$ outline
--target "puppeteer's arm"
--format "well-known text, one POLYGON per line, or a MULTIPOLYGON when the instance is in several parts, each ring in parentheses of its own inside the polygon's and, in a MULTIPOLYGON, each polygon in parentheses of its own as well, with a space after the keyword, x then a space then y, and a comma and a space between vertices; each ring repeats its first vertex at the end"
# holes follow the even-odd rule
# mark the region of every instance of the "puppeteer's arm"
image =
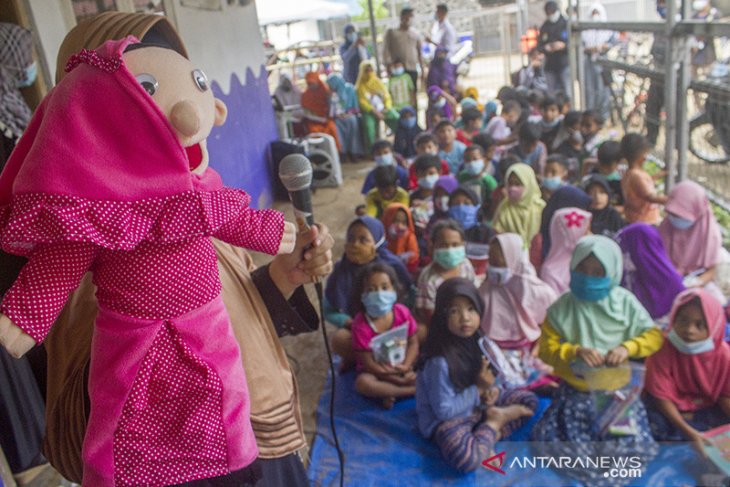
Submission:
POLYGON ((31 256, 12 286, 6 293, 0 306, 0 342, 10 354, 17 357, 21 356, 36 344, 43 341, 68 299, 70 293, 75 290, 96 256, 97 247, 91 243, 63 242, 42 247, 31 256))

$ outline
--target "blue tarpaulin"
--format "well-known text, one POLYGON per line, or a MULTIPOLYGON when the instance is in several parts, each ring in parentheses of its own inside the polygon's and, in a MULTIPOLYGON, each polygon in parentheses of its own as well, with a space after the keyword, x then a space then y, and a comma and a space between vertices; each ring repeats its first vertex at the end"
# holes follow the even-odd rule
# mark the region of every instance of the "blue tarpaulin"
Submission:
MULTIPOLYGON (((535 445, 527 442, 532 427, 549 404, 549 400, 541 399, 537 414, 531 421, 505 441, 498 443, 494 452, 505 452, 504 475, 485 468, 464 476, 444 462, 437 447, 418 433, 415 399, 399 400, 392 410, 385 410, 376 402, 360 396, 354 389, 355 373, 337 375, 335 401, 335 419, 339 442, 345 455, 345 486, 440 486, 507 485, 530 486, 575 486, 579 484, 552 468, 544 467, 515 466, 514 460, 518 458, 541 456, 535 445)), ((713 470, 689 445, 671 445, 663 445, 659 454, 641 474, 640 478, 633 478, 628 485, 643 486, 699 486, 701 475, 713 470)), ((339 464, 329 425, 329 383, 320 399, 317 422, 317 432, 310 456, 309 479, 314 486, 333 486, 339 484, 339 464)))

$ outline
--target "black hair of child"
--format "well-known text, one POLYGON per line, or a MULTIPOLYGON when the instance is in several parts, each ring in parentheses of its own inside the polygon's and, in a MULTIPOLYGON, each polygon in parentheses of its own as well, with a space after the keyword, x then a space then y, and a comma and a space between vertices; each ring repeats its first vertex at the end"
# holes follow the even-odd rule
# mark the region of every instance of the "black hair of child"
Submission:
POLYGON ((466 240, 464 229, 462 227, 458 222, 450 218, 441 220, 435 223, 430 233, 429 238, 430 243, 435 247, 441 236, 442 232, 448 230, 452 230, 458 232, 461 237, 462 241, 466 240))
POLYGON ((483 116, 479 109, 475 107, 470 107, 462 112, 462 119, 465 124, 471 122, 475 120, 480 120, 483 116))
POLYGON ((439 121, 437 125, 434 128, 434 132, 437 132, 443 128, 449 126, 447 127, 455 128, 455 125, 449 120, 444 119, 444 120, 439 121))
POLYGON ((563 120, 563 125, 566 127, 573 127, 579 124, 581 120, 582 116, 582 112, 578 111, 570 110, 565 116, 563 120))
POLYGON ((465 156, 467 153, 474 152, 478 152, 480 156, 484 156, 485 152, 481 145, 477 144, 472 144, 465 149, 464 154, 465 156))
POLYGON ((620 161, 622 157, 622 153, 621 142, 611 140, 605 142, 598 148, 597 155, 599 165, 605 166, 609 166, 620 161))
POLYGON ((593 109, 589 109, 582 112, 582 119, 590 119, 594 121, 598 126, 603 126, 605 120, 598 110, 593 109))
POLYGON ((541 90, 534 89, 529 91, 527 95, 527 99, 530 105, 541 106, 545 96, 541 90))
POLYGON ((505 180, 506 174, 510 167, 518 163, 523 162, 519 158, 511 154, 506 154, 499 160, 498 170, 502 180, 505 180))
POLYGON ((380 166, 374 169, 374 174, 375 184, 376 188, 386 188, 397 185, 398 178, 397 171, 395 166, 390 165, 388 166, 380 166))
POLYGON ((365 265, 356 275, 356 277, 350 298, 350 307, 347 309, 357 312, 364 312, 365 308, 362 302, 362 296, 367 285, 367 282, 372 275, 379 273, 383 273, 388 276, 395 291, 398 296, 399 300, 402 296, 402 287, 398 279, 396 272, 392 266, 381 262, 375 262, 365 265))
POLYGON ((503 105, 508 101, 512 100, 516 100, 517 96, 517 92, 514 87, 508 86, 504 86, 499 89, 496 99, 497 98, 503 105))
POLYGON ((532 144, 540 140, 542 133, 542 129, 539 124, 535 123, 528 122, 521 125, 519 132, 519 142, 526 144, 532 144))
POLYGON ((561 108, 556 98, 552 96, 548 95, 542 101, 540 105, 541 110, 546 110, 551 107, 553 106, 560 110, 561 108))
POLYGON ((643 153, 650 149, 649 141, 642 134, 636 133, 629 133, 624 136, 621 141, 621 151, 622 155, 627 161, 630 164, 638 158, 643 153))
POLYGON ((427 132, 423 132, 416 137, 415 142, 415 147, 419 147, 431 142, 435 145, 438 145, 436 138, 432 134, 427 132))
POLYGON ((436 9, 437 11, 447 13, 448 11, 448 7, 446 3, 441 3, 437 5, 436 9))
POLYGON ((508 100, 503 104, 502 111, 503 114, 514 112, 521 111, 522 108, 519 102, 515 100, 508 100))
POLYGON ((417 157, 413 162, 416 174, 419 174, 424 172, 431 168, 436 168, 439 173, 441 172, 441 160, 438 156, 431 154, 422 154, 417 157))
POLYGON ((482 132, 473 137, 472 142, 473 142, 472 146, 477 145, 481 147, 485 153, 492 147, 496 145, 496 143, 492 136, 485 132, 482 132))
POLYGON ((374 154, 380 150, 387 148, 393 151, 393 146, 391 142, 387 140, 383 139, 378 139, 380 140, 375 141, 372 146, 372 153, 374 154))
POLYGON ((561 165, 562 166, 567 170, 569 170, 569 164, 567 158, 561 154, 555 153, 556 154, 552 154, 547 157, 546 164, 552 163, 556 163, 561 165))
POLYGON ((570 104, 571 100, 567 93, 561 90, 557 90, 559 91, 554 92, 552 96, 555 98, 558 105, 561 110, 566 104, 570 104))

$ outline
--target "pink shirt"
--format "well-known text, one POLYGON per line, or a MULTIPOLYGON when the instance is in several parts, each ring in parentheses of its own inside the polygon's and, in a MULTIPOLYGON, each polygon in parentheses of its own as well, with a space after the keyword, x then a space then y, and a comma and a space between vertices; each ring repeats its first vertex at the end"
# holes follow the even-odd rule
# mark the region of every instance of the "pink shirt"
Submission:
MULTIPOLYGON (((364 313, 360 312, 354 318, 352 324, 352 336, 353 350, 371 352, 370 342, 378 333, 371 327, 364 313)), ((417 329, 417 324, 411 313, 406 306, 399 304, 395 304, 393 310, 393 323, 390 329, 400 326, 408 326, 408 338, 416 333, 417 329)), ((357 371, 363 371, 363 365, 359 357, 357 359, 357 371)))

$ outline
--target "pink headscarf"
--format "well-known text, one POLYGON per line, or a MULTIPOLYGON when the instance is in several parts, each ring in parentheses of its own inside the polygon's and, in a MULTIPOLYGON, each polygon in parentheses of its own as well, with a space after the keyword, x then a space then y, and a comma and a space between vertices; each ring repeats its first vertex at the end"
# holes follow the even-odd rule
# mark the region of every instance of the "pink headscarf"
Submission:
POLYGON ((667 212, 694 222, 692 226, 685 230, 678 229, 672 225, 668 218, 664 219, 659 228, 667 253, 680 274, 685 275, 702 268, 709 269, 719 264, 722 239, 720 229, 714 216, 705 191, 699 184, 691 181, 685 181, 676 185, 671 191, 665 208, 667 212))
POLYGON ((678 309, 695 298, 699 298, 708 329, 715 345, 714 350, 695 355, 683 353, 677 350, 670 341, 666 340, 658 352, 647 359, 646 390, 656 398, 669 400, 675 404, 680 411, 693 411, 712 406, 722 396, 730 396, 730 345, 724 341, 725 317, 723 307, 714 296, 703 289, 690 289, 680 294, 676 299, 670 315, 670 326, 673 325, 678 309))
POLYGON ((495 285, 486 279, 479 290, 485 304, 481 327, 484 334, 506 348, 517 345, 531 343, 538 339, 541 333, 540 326, 545 319, 548 307, 558 298, 555 292, 545 283, 539 279, 523 247, 523 240, 518 234, 504 233, 496 236, 491 243, 499 242, 508 268, 512 275, 505 285, 495 285))
POLYGON ((560 295, 569 290, 570 278, 570 261, 578 241, 581 237, 585 236, 590 227, 592 217, 591 213, 577 208, 572 207, 558 210, 553 216, 550 225, 550 237, 552 244, 549 252, 540 270, 540 277, 560 295))

